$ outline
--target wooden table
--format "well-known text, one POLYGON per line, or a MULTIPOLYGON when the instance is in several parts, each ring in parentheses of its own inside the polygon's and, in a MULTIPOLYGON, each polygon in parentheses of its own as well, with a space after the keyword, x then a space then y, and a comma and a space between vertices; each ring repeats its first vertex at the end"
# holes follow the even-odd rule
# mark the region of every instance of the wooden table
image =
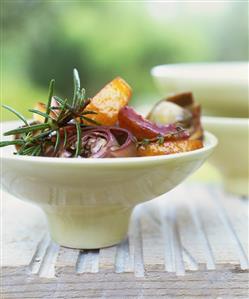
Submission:
POLYGON ((174 190, 158 199, 139 206, 135 209, 131 221, 129 237, 117 246, 96 250, 75 250, 61 247, 53 242, 48 236, 44 217, 40 210, 27 203, 22 202, 2 192, 2 266, 1 270, 2 298, 187 298, 249 298, 248 287, 248 200, 225 194, 218 185, 203 185, 187 182, 174 190))

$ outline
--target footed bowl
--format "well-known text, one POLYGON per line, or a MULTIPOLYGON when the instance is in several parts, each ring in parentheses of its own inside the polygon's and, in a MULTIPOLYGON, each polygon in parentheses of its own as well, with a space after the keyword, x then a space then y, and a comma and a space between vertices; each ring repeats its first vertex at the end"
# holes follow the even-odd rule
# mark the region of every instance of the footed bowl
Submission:
POLYGON ((33 157, 27 156, 16 156, 11 153, 10 148, 4 148, 1 155, 2 185, 10 194, 39 206, 45 213, 47 218, 51 236, 56 242, 63 246, 75 248, 90 249, 105 247, 113 245, 119 242, 126 236, 131 213, 134 207, 139 203, 150 200, 174 188, 203 164, 213 151, 217 143, 216 139, 211 133, 205 132, 205 147, 191 152, 163 156, 147 157, 91 159, 33 157))
POLYGON ((217 148, 209 161, 220 171, 223 180, 224 186, 227 191, 238 195, 245 196, 249 196, 249 122, 249 118, 239 118, 217 117, 202 117, 202 123, 204 128, 215 134, 219 141, 217 148))

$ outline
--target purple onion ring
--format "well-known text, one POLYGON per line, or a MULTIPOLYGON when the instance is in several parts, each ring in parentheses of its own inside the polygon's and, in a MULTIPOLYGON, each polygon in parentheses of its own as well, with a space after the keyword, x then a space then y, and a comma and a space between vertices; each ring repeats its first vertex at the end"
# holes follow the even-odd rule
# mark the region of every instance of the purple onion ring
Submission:
MULTIPOLYGON (((101 158, 124 157, 131 157, 137 155, 135 139, 131 133, 125 129, 120 128, 116 127, 111 127, 97 126, 95 127, 89 127, 82 129, 81 136, 81 149, 79 157, 88 158, 101 158)), ((65 147, 61 147, 56 156, 59 157, 73 157, 76 149, 77 138, 76 131, 72 136, 72 127, 70 136, 65 147)))

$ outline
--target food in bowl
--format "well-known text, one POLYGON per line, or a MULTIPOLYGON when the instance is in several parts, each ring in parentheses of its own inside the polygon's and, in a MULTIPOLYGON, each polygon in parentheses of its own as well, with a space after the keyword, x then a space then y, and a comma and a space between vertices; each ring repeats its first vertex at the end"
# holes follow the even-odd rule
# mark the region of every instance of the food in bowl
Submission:
POLYGON ((122 78, 115 78, 91 99, 85 98, 85 92, 80 87, 78 72, 74 70, 74 95, 72 100, 64 100, 53 95, 54 80, 50 84, 48 104, 38 103, 35 109, 31 109, 34 119, 30 123, 21 115, 10 107, 4 106, 13 112, 24 122, 23 126, 6 131, 5 136, 14 136, 13 140, 2 141, 1 146, 12 146, 2 149, 1 156, 2 186, 11 194, 21 199, 37 204, 45 213, 52 239, 63 246, 82 249, 90 249, 106 247, 119 243, 127 234, 130 216, 134 207, 138 204, 155 198, 171 190, 200 167, 213 151, 217 143, 216 137, 207 132, 203 132, 200 120, 200 108, 193 99, 192 94, 180 94, 173 98, 166 99, 158 103, 146 117, 139 115, 132 107, 128 106, 131 95, 131 88, 122 78), (158 118, 158 107, 162 114, 163 120, 158 118))
POLYGON ((192 151, 203 147, 203 132, 200 120, 200 106, 196 104, 191 93, 181 93, 157 103, 152 109, 147 118, 145 118, 128 105, 132 94, 131 87, 122 78, 118 77, 111 81, 92 98, 86 98, 85 89, 81 89, 79 76, 77 70, 74 70, 74 91, 72 99, 63 99, 54 95, 54 80, 50 81, 48 101, 47 105, 39 102, 34 109, 29 110, 33 115, 33 121, 29 123, 22 115, 9 106, 3 106, 11 111, 23 121, 25 125, 4 133, 5 136, 14 135, 13 141, 1 141, 1 147, 15 144, 17 155, 72 158, 108 158, 164 155, 192 151))

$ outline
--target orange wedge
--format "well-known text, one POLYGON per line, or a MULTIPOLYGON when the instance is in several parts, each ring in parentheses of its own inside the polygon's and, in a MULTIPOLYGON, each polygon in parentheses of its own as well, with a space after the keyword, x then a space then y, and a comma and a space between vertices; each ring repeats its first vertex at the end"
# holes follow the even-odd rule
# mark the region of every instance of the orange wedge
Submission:
MULTIPOLYGON (((36 106, 33 108, 37 110, 45 113, 46 111, 46 105, 43 103, 39 102, 35 105, 36 106)), ((44 117, 35 113, 33 113, 33 119, 38 122, 43 123, 44 121, 44 117)))
POLYGON ((111 81, 92 98, 90 103, 85 110, 93 111, 98 114, 87 115, 87 117, 92 119, 98 122, 102 125, 111 126, 115 125, 118 119, 118 115, 119 111, 123 106, 127 105, 132 94, 131 88, 121 77, 117 77, 111 81))
POLYGON ((174 141, 167 141, 163 143, 165 144, 160 145, 159 143, 155 142, 151 143, 147 145, 138 147, 138 156, 148 156, 165 155, 184 152, 192 151, 203 147, 203 144, 201 140, 178 140, 174 141))
MULTIPOLYGON (((46 113, 46 105, 44 103, 38 102, 37 102, 34 108, 35 109, 44 113, 46 113)), ((35 113, 33 113, 33 119, 38 122, 43 123, 44 121, 44 117, 35 113)), ((50 114, 51 117, 55 119, 56 119, 57 115, 57 113, 53 111, 51 111, 50 114)), ((52 98, 52 101, 51 106, 57 106, 57 102, 52 98)))

